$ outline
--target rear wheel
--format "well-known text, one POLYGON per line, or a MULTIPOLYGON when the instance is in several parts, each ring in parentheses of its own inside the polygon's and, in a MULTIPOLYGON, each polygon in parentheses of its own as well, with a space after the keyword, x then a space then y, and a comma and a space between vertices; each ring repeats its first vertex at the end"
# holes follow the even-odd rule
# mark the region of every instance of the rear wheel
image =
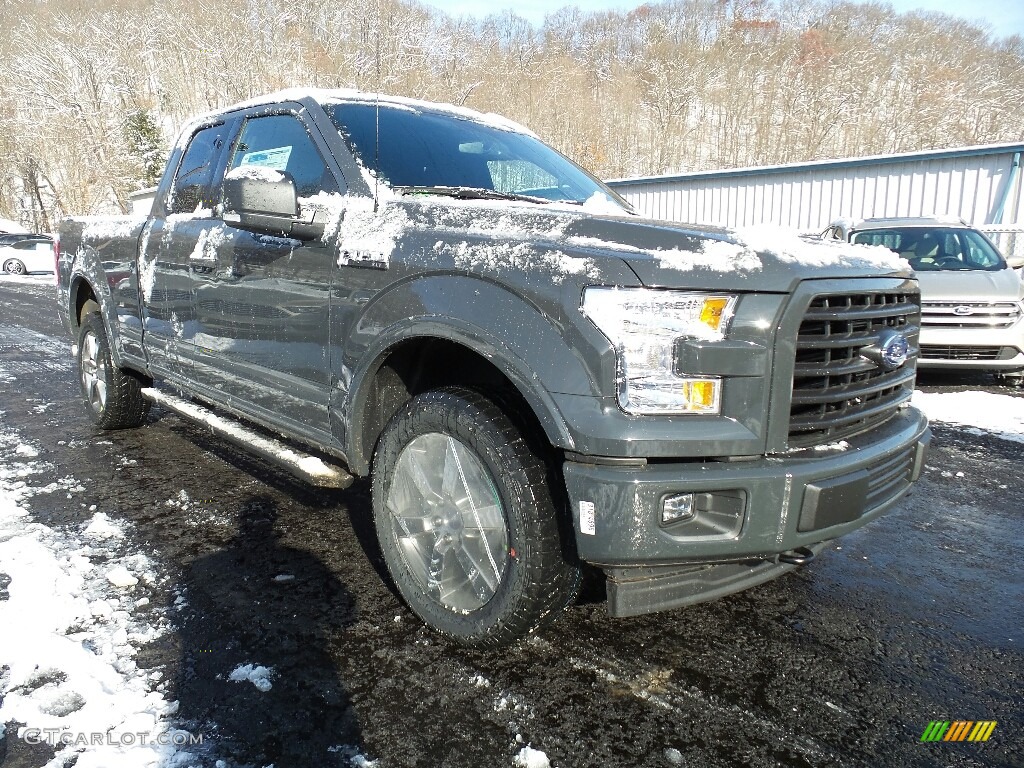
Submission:
POLYGON ((374 458, 373 503, 376 528, 382 551, 397 588, 413 610, 430 626, 463 644, 496 647, 515 641, 569 602, 579 582, 579 565, 565 557, 544 461, 531 450, 519 431, 499 408, 478 393, 459 388, 445 388, 414 397, 387 425, 374 458))
POLYGON ((26 274, 27 270, 24 263, 17 259, 9 259, 4 263, 3 268, 6 273, 18 275, 26 274))
POLYGON ((105 329, 96 304, 91 302, 92 307, 86 307, 81 324, 77 354, 77 364, 82 392, 88 413, 95 424, 104 429, 117 429, 137 427, 143 423, 151 405, 141 394, 142 381, 133 374, 116 367, 113 362, 105 329))

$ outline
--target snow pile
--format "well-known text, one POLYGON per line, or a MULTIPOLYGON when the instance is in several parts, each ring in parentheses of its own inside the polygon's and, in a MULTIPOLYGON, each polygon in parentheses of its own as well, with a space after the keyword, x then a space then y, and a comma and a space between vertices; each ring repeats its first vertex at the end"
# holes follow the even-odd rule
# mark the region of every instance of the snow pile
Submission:
POLYGON ((533 748, 529 746, 524 746, 512 761, 515 768, 550 768, 550 764, 549 760, 544 752, 533 748))
POLYGON ((359 749, 351 745, 340 744, 327 748, 328 753, 339 753, 347 762, 347 764, 353 768, 378 768, 379 764, 377 760, 372 760, 363 755, 359 749))
POLYGON ((118 539, 123 538, 124 534, 123 527, 109 518, 105 513, 100 512, 96 512, 92 519, 83 531, 84 535, 88 538, 93 539, 118 539))
POLYGON ((607 195, 601 192, 595 192, 592 196, 585 201, 582 207, 585 212, 596 215, 621 216, 628 214, 619 204, 615 202, 607 195))
POLYGON ((96 242, 106 240, 131 237, 145 223, 147 216, 91 216, 86 219, 77 219, 85 224, 82 233, 82 242, 96 242))
POLYGON ((385 194, 380 196, 376 205, 373 198, 357 195, 319 192, 316 196, 299 198, 300 204, 305 211, 312 209, 317 212, 317 219, 326 219, 322 240, 326 243, 336 240, 338 247, 338 266, 368 262, 384 267, 388 265, 400 239, 410 225, 409 217, 404 207, 393 204, 394 197, 388 188, 385 194))
POLYGON ((211 262, 217 262, 217 249, 221 247, 226 240, 226 226, 219 225, 200 232, 197 238, 195 247, 190 255, 190 259, 211 262))
POLYGON ((272 686, 271 679, 273 675, 273 669, 265 666, 252 664, 245 664, 237 667, 230 673, 228 679, 234 682, 251 682, 259 691, 264 692, 271 690, 272 686))
POLYGON ((247 179, 278 183, 285 181, 285 175, 280 171, 269 167, 252 164, 238 166, 225 174, 225 180, 232 180, 247 179))
POLYGON ((150 251, 149 245, 153 227, 152 221, 144 229, 139 248, 139 285, 146 303, 151 301, 155 280, 155 272, 158 255, 158 248, 154 248, 150 251))
POLYGON ((1020 397, 976 391, 944 393, 926 393, 918 390, 914 392, 912 403, 925 412, 929 420, 965 426, 968 433, 979 435, 989 434, 1011 441, 1024 443, 1024 397, 1020 397))
POLYGON ((654 252, 659 260, 659 266, 680 271, 689 271, 698 268, 722 272, 755 272, 762 269, 762 261, 754 250, 723 241, 709 239, 702 242, 700 251, 674 249, 654 252))
POLYGON ((782 261, 815 267, 842 266, 889 271, 910 269, 909 264, 890 250, 881 246, 873 246, 801 237, 795 230, 773 225, 759 225, 737 229, 731 233, 739 246, 761 253, 770 253, 782 261))
POLYGON ((554 283, 559 285, 567 275, 595 275, 596 266, 593 260, 555 250, 539 248, 528 242, 509 243, 480 241, 449 243, 438 241, 434 248, 435 252, 452 258, 456 266, 474 272, 483 271, 499 273, 506 269, 526 272, 538 270, 549 272, 554 283))

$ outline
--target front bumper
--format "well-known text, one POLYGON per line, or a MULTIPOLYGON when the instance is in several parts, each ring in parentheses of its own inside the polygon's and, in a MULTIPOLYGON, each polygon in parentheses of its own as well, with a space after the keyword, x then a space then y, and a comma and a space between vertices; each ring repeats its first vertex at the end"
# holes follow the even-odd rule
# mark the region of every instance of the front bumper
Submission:
POLYGON ((808 450, 738 462, 662 462, 630 465, 602 464, 599 459, 566 461, 563 470, 575 520, 577 552, 582 560, 606 569, 613 585, 646 581, 651 588, 658 577, 685 574, 675 581, 691 583, 678 589, 676 598, 662 594, 655 609, 710 599, 764 581, 790 568, 778 555, 813 547, 861 527, 882 514, 905 495, 922 470, 930 434, 925 417, 915 408, 903 408, 890 420, 866 434, 847 439, 845 449, 808 450), (663 525, 660 518, 665 497, 692 492, 704 511, 698 511, 696 520, 663 525), (747 564, 724 580, 719 568, 717 587, 693 589, 692 565, 747 564))
POLYGON ((918 369, 1013 371, 1024 369, 1024 319, 1007 328, 932 328, 924 324, 920 337, 921 354, 918 360, 918 369))

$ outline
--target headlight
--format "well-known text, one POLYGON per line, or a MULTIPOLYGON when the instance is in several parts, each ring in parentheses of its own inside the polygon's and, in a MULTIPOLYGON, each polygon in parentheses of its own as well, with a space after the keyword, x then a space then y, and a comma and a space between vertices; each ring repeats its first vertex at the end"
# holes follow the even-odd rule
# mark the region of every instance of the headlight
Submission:
POLYGON ((738 297, 734 296, 638 288, 589 287, 585 289, 581 310, 604 334, 616 348, 618 365, 618 399, 623 411, 638 415, 695 414, 715 414, 720 412, 722 383, 720 377, 676 375, 675 366, 675 346, 679 338, 723 339, 738 297))

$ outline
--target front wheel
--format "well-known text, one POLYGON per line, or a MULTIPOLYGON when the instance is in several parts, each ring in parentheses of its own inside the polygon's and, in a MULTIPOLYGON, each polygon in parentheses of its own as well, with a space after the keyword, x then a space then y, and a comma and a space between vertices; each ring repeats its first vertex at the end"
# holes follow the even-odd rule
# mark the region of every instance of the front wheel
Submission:
POLYGON ((443 634, 467 645, 494 647, 509 644, 538 626, 547 615, 568 603, 579 581, 579 565, 564 553, 545 463, 531 450, 520 432, 500 409, 478 393, 459 388, 448 388, 417 395, 393 418, 384 431, 374 458, 373 503, 376 530, 388 568, 400 593, 421 619, 443 634))
POLYGON ((77 354, 77 364, 82 393, 88 413, 95 424, 104 429, 119 429, 137 427, 143 423, 151 405, 141 394, 142 381, 131 373, 115 367, 110 352, 109 343, 99 311, 87 311, 81 324, 77 354))
POLYGON ((25 264, 17 259, 10 259, 4 263, 3 268, 6 273, 17 275, 24 275, 27 271, 25 264))

